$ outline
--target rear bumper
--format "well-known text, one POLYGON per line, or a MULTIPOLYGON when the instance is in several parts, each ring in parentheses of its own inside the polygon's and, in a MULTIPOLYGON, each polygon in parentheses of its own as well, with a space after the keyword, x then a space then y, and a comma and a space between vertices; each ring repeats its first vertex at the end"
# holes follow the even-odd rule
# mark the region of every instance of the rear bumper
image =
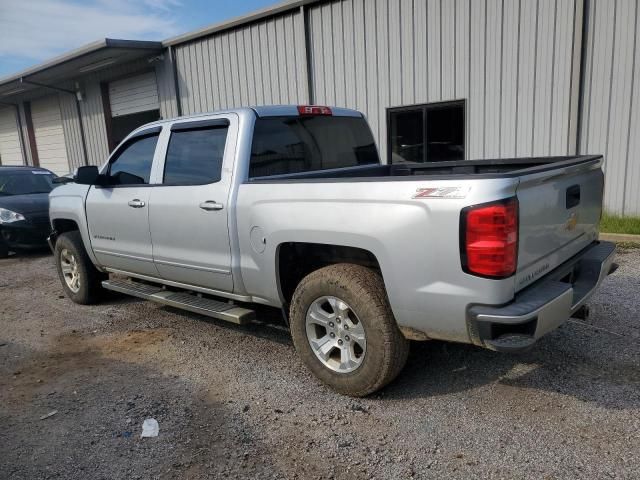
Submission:
POLYGON ((594 242, 594 243, 539 281, 517 294, 514 301, 502 306, 476 305, 469 307, 467 321, 470 336, 474 343, 497 351, 518 352, 527 350, 542 336, 560 326, 582 307, 604 279, 614 268, 615 244, 608 242, 594 242))

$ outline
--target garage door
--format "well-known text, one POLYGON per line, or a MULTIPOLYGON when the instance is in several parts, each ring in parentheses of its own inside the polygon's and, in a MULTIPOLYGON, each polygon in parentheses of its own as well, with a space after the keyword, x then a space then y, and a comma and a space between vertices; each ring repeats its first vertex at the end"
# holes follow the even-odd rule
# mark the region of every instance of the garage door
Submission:
POLYGON ((141 125, 158 120, 160 116, 158 91, 156 77, 154 72, 149 72, 109 83, 109 102, 111 113, 111 144, 115 147, 132 131, 141 125))
POLYGON ((48 169, 59 175, 67 174, 70 170, 66 150, 64 132, 63 128, 59 102, 59 97, 55 95, 36 100, 31 103, 31 111, 33 126, 40 166, 48 169))
POLYGON ((117 117, 146 111, 159 109, 159 101, 156 77, 154 72, 150 72, 143 74, 109 83, 109 95, 112 117, 117 117))
POLYGON ((0 165, 22 165, 23 161, 16 119, 15 109, 9 107, 7 108, 0 108, 0 165))

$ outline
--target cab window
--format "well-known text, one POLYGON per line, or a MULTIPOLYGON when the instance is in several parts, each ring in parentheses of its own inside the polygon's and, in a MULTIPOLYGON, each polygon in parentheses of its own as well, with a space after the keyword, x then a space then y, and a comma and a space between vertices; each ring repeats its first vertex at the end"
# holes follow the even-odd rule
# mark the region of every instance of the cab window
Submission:
POLYGON ((200 185, 214 183, 220 181, 225 146, 228 128, 220 126, 213 127, 197 128, 174 131, 171 134, 166 156, 165 163, 163 183, 169 185, 200 185))
POLYGON ((109 168, 109 183, 113 185, 135 185, 148 184, 150 180, 151 172, 155 150, 158 139, 158 132, 148 135, 134 138, 120 149, 116 154, 115 158, 111 160, 109 168))

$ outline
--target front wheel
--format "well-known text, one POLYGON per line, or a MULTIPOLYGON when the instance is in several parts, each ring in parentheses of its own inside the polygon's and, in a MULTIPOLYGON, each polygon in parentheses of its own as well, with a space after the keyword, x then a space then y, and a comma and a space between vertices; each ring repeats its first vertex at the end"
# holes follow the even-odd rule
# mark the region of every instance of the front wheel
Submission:
POLYGON ((368 395, 385 386, 397 376, 404 366, 408 355, 409 343, 399 330, 390 308, 382 279, 378 274, 369 268, 352 264, 335 264, 313 272, 303 279, 294 292, 290 314, 291 331, 295 347, 307 367, 320 379, 339 393, 359 397, 368 395))
POLYGON ((101 282, 106 276, 96 269, 86 253, 79 231, 70 231, 60 235, 56 242, 54 254, 58 275, 67 296, 74 302, 80 304, 91 304, 96 302, 102 289, 101 282))

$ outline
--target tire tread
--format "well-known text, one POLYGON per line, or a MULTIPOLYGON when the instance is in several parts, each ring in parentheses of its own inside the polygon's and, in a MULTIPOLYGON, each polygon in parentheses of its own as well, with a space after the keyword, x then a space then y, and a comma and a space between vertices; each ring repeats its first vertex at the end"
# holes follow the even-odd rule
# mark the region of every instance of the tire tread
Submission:
POLYGON ((106 278, 106 275, 97 270, 93 264, 86 251, 79 231, 75 230, 62 233, 57 239, 55 249, 55 259, 59 277, 66 294, 76 303, 87 305, 96 303, 98 300, 102 291, 101 281, 106 278), (85 283, 77 293, 73 293, 67 286, 60 268, 60 251, 64 248, 66 243, 66 248, 73 250, 77 257, 81 270, 81 274, 85 283))
MULTIPOLYGON (((405 365, 409 351, 409 343, 399 330, 389 304, 383 280, 378 273, 369 268, 354 264, 341 263, 331 265, 312 272, 301 281, 294 294, 291 307, 292 332, 297 350, 301 352, 302 343, 307 341, 304 329, 306 310, 300 302, 304 292, 319 284, 338 285, 348 288, 356 298, 362 299, 371 308, 366 311, 374 313, 369 320, 375 324, 369 326, 370 331, 368 335, 378 332, 382 335, 382 361, 376 376, 361 384, 353 382, 353 386, 330 383, 332 387, 342 393, 358 397, 366 396, 380 389, 395 379, 405 365)), ((308 366, 309 361, 303 353, 302 358, 308 366)), ((321 378, 326 384, 326 378, 321 378)))

